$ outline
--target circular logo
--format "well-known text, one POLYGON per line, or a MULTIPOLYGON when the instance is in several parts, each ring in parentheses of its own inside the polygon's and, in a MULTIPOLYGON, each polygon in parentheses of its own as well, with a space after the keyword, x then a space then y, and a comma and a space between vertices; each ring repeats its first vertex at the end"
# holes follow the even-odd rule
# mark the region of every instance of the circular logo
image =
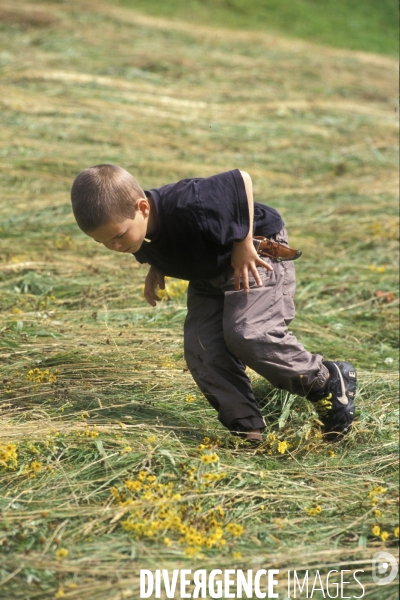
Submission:
POLYGON ((373 581, 378 585, 386 585, 392 582, 396 578, 398 571, 398 564, 396 558, 388 552, 381 551, 373 555, 372 564, 372 573, 373 581), (389 567, 391 567, 389 572, 387 573, 389 567), (381 576, 387 574, 383 577, 381 576))

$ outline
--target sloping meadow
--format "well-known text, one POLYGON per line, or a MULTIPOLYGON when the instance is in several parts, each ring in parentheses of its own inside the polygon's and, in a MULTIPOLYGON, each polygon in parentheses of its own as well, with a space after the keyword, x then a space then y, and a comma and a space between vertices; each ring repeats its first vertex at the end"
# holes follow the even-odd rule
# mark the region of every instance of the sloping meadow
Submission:
MULTIPOLYGON (((364 569, 359 576, 370 598, 396 597, 392 585, 376 587, 371 578, 371 557, 380 550, 398 553, 396 407, 397 387, 397 114, 394 60, 381 56, 326 48, 273 35, 210 28, 148 16, 96 2, 1 3, 0 24, 4 45, 0 55, 1 152, 0 299, 1 426, 0 431, 0 598, 25 599, 75 598, 81 600, 139 597, 139 569, 279 569, 284 582, 287 570, 364 569), (304 250, 298 266, 297 315, 292 328, 310 350, 353 361, 359 372, 357 419, 353 432, 340 445, 323 442, 316 415, 305 400, 274 390, 255 373, 249 372, 267 424, 264 443, 256 452, 229 437, 193 382, 183 359, 182 331, 186 282, 169 279, 162 302, 153 310, 143 299, 143 283, 147 270, 131 257, 110 253, 83 235, 75 225, 69 205, 69 190, 73 179, 84 167, 105 162, 117 163, 133 173, 145 189, 186 177, 206 176, 236 167, 251 173, 256 200, 275 206, 284 216, 292 246, 304 250)), ((361 590, 352 578, 344 593, 360 596, 361 590)))

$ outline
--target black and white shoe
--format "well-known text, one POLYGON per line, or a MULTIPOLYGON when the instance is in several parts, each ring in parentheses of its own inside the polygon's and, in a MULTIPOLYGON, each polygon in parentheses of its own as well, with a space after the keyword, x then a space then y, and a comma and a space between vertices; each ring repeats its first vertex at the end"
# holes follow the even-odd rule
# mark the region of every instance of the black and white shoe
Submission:
POLYGON ((326 439, 331 440, 339 439, 350 431, 354 418, 355 410, 354 397, 355 399, 357 376, 356 371, 352 364, 348 362, 338 362, 324 361, 324 365, 329 369, 330 377, 325 388, 315 397, 309 398, 313 403, 317 413, 324 426, 324 431, 326 439))

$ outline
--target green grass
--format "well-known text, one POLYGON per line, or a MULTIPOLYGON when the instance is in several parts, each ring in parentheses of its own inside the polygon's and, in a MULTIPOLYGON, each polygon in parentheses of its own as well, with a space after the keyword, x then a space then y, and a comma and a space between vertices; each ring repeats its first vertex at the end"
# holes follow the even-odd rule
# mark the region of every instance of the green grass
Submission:
POLYGON ((149 14, 177 19, 194 23, 201 23, 213 26, 260 30, 271 33, 275 32, 341 48, 382 53, 397 56, 399 47, 398 6, 393 0, 383 0, 379 2, 374 0, 168 0, 161 2, 149 2, 145 0, 113 0, 120 4, 149 14))
POLYGON ((0 599, 45 600, 64 597, 79 600, 137 599, 139 568, 280 568, 282 579, 287 569, 364 569, 365 597, 378 600, 397 597, 396 586, 373 586, 370 558, 384 548, 397 556, 397 466, 398 324, 397 101, 393 93, 398 68, 391 58, 316 47, 257 32, 189 26, 116 7, 70 1, 48 4, 46 9, 25 4, 0 8, 0 28, 7 50, 1 54, 0 229, 0 599), (305 400, 274 390, 253 372, 249 372, 267 424, 265 443, 256 453, 236 446, 194 384, 183 359, 182 328, 186 310, 183 286, 171 279, 168 298, 153 310, 142 296, 146 269, 129 257, 110 253, 84 236, 75 225, 68 200, 72 180, 82 168, 101 162, 115 162, 132 171, 145 189, 188 176, 204 176, 236 167, 248 170, 254 181, 255 199, 275 206, 285 218, 292 245, 304 251, 297 265, 297 315, 292 328, 307 348, 329 357, 353 360, 359 373, 356 426, 345 442, 335 445, 322 442, 315 414, 305 400), (149 489, 130 489, 142 470, 156 479, 149 489), (172 516, 198 533, 198 544, 172 524, 164 524, 172 516), (206 464, 200 457, 215 452, 219 461, 206 464), (373 525, 389 533, 386 541, 372 532, 373 525), (282 455, 278 450, 279 441, 291 444, 282 455))

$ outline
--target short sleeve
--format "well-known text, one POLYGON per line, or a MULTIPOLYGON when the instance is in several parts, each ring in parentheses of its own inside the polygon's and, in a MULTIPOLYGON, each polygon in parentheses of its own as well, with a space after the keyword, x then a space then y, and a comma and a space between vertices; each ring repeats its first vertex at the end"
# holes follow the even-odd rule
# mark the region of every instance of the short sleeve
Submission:
POLYGON ((240 170, 237 169, 199 180, 197 184, 198 188, 198 199, 201 206, 203 217, 202 229, 206 238, 215 243, 224 246, 228 245, 235 241, 241 241, 248 235, 250 223, 248 201, 244 183, 240 170))

